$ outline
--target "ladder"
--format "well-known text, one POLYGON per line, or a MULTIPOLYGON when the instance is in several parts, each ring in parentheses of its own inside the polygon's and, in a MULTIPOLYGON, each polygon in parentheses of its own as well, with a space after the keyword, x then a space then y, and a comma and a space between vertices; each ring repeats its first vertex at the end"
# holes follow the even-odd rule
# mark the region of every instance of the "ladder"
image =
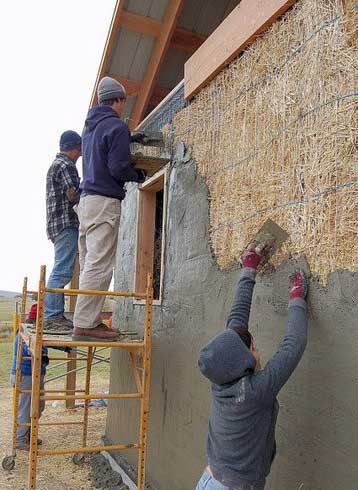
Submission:
MULTIPOLYGON (((151 371, 152 317, 153 292, 152 275, 148 273, 146 293, 48 288, 46 286, 46 266, 41 266, 37 299, 38 305, 36 325, 34 332, 25 322, 26 298, 29 293, 36 294, 27 290, 27 278, 24 279, 20 319, 18 327, 19 336, 16 369, 16 378, 13 399, 13 450, 11 455, 4 458, 2 464, 4 469, 10 470, 15 467, 16 449, 16 436, 17 428, 22 425, 30 426, 30 443, 28 481, 28 490, 36 490, 37 466, 38 458, 44 456, 73 454, 73 463, 78 464, 82 462, 86 453, 137 449, 138 455, 137 490, 144 490, 145 478, 151 371), (112 342, 73 341, 70 336, 47 335, 43 333, 45 294, 54 294, 61 293, 70 296, 76 296, 81 294, 131 298, 145 300, 143 339, 139 340, 128 339, 112 342), (140 404, 139 440, 133 443, 87 447, 87 435, 89 415, 89 401, 97 399, 138 399, 140 404), (84 389, 77 389, 47 390, 41 387, 41 372, 43 347, 60 347, 75 348, 80 347, 86 350, 87 354, 75 360, 86 360, 86 373, 84 389), (90 394, 91 367, 96 354, 96 348, 108 347, 127 351, 130 358, 136 389, 135 393, 124 393, 90 394), (38 436, 41 425, 71 425, 82 425, 81 446, 41 450, 38 446, 38 436), (65 421, 40 423, 40 402, 53 400, 84 400, 84 408, 82 422, 65 421), (31 353, 32 365, 32 389, 27 391, 20 389, 21 370, 22 352, 24 342, 31 353), (18 424, 18 407, 20 393, 31 393, 31 422, 27 424, 18 424)), ((49 357, 50 361, 64 360, 58 357, 49 357)))

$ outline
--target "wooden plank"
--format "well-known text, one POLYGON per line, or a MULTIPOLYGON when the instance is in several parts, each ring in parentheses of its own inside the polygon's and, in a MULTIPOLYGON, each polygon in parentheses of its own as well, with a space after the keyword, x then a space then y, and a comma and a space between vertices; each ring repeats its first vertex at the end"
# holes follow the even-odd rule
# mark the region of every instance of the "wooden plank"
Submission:
POLYGON ((154 250, 155 223, 156 201, 156 193, 152 192, 138 191, 139 196, 138 203, 139 208, 138 212, 137 231, 137 252, 135 285, 135 289, 139 292, 146 292, 147 274, 153 270, 154 250))
POLYGON ((110 59, 112 55, 113 50, 121 21, 121 16, 123 12, 124 2, 123 0, 117 0, 109 31, 106 41, 101 60, 100 65, 97 76, 92 95, 90 107, 94 106, 97 102, 97 87, 100 80, 105 74, 108 70, 110 59))
MULTIPOLYGON (((163 25, 160 21, 125 10, 123 10, 121 18, 121 25, 127 29, 132 31, 137 32, 153 37, 159 37, 163 25)), ((173 33, 170 43, 171 47, 191 53, 194 53, 206 39, 206 37, 184 29, 176 28, 173 33)))
POLYGON ((169 159, 154 157, 145 156, 139 153, 132 155, 132 160, 136 169, 140 169, 146 171, 148 177, 152 176, 165 166, 169 161, 169 159))
POLYGON ((202 45, 186 63, 184 70, 184 95, 186 99, 191 98, 221 70, 261 34, 271 26, 277 19, 280 16, 292 6, 298 0, 243 0, 218 27, 214 32, 202 45))
POLYGON ((162 27, 159 37, 157 39, 143 82, 143 89, 137 99, 132 115, 130 123, 131 129, 135 128, 143 118, 147 106, 153 91, 158 74, 162 63, 168 48, 171 37, 175 28, 176 23, 184 3, 184 0, 170 0, 163 20, 162 27))

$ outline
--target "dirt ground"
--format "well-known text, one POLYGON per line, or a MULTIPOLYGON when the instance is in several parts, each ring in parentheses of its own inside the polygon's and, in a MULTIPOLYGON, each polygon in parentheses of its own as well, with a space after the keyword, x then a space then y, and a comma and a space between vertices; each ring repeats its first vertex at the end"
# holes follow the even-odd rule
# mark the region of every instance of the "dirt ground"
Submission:
MULTIPOLYGON (((62 489, 75 490, 89 490, 94 488, 91 483, 90 472, 91 467, 88 463, 78 466, 72 463, 71 454, 61 456, 45 456, 38 459, 37 490, 58 490, 62 489)), ((0 386, 0 459, 11 454, 12 439, 12 390, 2 371, 0 386)), ((76 426, 41 427, 39 436, 43 441, 43 448, 48 449, 81 446, 81 426, 76 426)), ((6 471, 0 468, 0 490, 27 490, 28 458, 28 452, 18 451, 16 458, 16 465, 14 470, 6 471)), ((106 413, 106 408, 100 408, 90 407, 90 413, 88 439, 88 445, 98 445, 101 441, 101 436, 104 432, 106 413)), ((41 421, 46 422, 65 420, 81 421, 83 416, 83 409, 79 408, 75 410, 66 410, 63 405, 52 407, 53 402, 48 402, 41 421)), ((103 373, 94 373, 92 392, 100 392, 107 388, 106 377, 102 377, 103 373), (104 382, 98 381, 104 378, 104 382)), ((4 368, 4 361, 8 364, 8 353, 1 352, 1 363, 4 368)), ((51 384, 51 389, 62 387, 62 383, 58 385, 51 384)))

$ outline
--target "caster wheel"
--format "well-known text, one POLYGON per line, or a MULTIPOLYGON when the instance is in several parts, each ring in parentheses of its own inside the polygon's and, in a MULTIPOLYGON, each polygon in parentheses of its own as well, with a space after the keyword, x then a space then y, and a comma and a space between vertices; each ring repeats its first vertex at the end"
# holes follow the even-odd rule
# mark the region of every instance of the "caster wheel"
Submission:
POLYGON ((85 455, 80 453, 77 453, 72 456, 72 461, 75 465, 79 465, 83 463, 85 458, 85 455))
POLYGON ((14 469, 15 465, 15 457, 13 456, 6 456, 2 461, 2 468, 5 470, 10 471, 14 469))

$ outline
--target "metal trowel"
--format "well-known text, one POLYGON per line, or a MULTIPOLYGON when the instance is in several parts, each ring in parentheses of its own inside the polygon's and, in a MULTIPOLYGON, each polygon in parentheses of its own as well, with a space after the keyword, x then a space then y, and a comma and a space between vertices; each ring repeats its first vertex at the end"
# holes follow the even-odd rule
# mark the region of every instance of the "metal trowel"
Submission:
POLYGON ((248 245, 254 242, 258 248, 262 250, 265 258, 265 262, 268 262, 273 255, 281 248, 283 244, 288 238, 289 234, 273 221, 269 218, 263 225, 248 245))

